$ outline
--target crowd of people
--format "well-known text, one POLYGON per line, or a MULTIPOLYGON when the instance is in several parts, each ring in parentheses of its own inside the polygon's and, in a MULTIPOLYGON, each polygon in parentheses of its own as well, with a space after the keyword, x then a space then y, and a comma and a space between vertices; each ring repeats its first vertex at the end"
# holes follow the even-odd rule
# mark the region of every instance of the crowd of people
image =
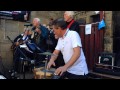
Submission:
POLYGON ((26 27, 24 28, 24 32, 18 36, 14 39, 14 57, 15 69, 18 71, 19 68, 18 65, 21 60, 20 58, 29 58, 30 60, 35 59, 37 64, 46 58, 44 57, 46 56, 39 55, 39 53, 48 52, 50 52, 54 54, 56 56, 51 56, 49 61, 47 65, 47 69, 51 68, 52 67, 56 68, 55 74, 61 76, 61 79, 67 78, 70 79, 84 79, 87 77, 88 71, 86 61, 82 47, 81 39, 79 33, 80 30, 79 25, 74 19, 74 12, 72 11, 65 11, 63 18, 55 19, 56 20, 51 19, 51 21, 49 24, 49 28, 48 28, 41 24, 40 19, 38 18, 34 18, 32 24, 33 25, 31 31, 30 29, 26 27))

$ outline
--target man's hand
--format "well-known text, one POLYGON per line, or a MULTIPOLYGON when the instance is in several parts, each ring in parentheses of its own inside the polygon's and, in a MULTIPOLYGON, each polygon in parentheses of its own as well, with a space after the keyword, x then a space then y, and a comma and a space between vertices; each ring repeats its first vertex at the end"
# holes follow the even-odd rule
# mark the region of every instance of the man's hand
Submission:
POLYGON ((36 28, 35 31, 39 33, 40 34, 41 34, 41 30, 38 28, 36 28))
POLYGON ((47 69, 51 69, 50 68, 52 65, 55 66, 55 62, 51 60, 48 62, 47 69))
POLYGON ((55 72, 56 75, 60 75, 60 76, 65 72, 67 71, 67 68, 64 66, 57 68, 55 72))
POLYGON ((21 43, 18 42, 16 42, 15 45, 17 46, 21 43))

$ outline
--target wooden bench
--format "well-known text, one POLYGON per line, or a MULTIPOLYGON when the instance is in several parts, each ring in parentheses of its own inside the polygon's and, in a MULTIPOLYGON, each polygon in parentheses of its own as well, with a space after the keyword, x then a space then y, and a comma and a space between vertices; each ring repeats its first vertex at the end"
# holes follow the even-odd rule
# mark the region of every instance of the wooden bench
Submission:
MULTIPOLYGON (((116 76, 112 75, 104 74, 91 71, 89 71, 89 74, 92 74, 97 76, 101 78, 102 79, 120 79, 120 76, 116 76)), ((93 79, 94 79, 94 78, 93 77, 93 79)))

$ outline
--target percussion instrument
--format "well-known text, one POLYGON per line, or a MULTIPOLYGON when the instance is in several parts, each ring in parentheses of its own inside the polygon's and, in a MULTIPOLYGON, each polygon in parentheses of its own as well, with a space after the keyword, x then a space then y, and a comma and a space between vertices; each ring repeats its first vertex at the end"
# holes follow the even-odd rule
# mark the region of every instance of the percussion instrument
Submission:
POLYGON ((45 52, 43 53, 39 53, 39 55, 46 55, 45 65, 44 69, 43 67, 36 69, 34 69, 34 72, 33 70, 35 77, 36 80, 37 78, 40 79, 49 79, 51 77, 53 77, 51 76, 55 74, 54 73, 55 69, 51 68, 53 69, 47 70, 47 63, 49 59, 49 56, 53 56, 51 55, 57 56, 49 52, 45 52))
POLYGON ((51 79, 52 78, 54 74, 55 68, 50 68, 50 70, 45 69, 44 67, 39 67, 41 68, 34 68, 33 72, 34 74, 34 78, 37 79, 51 79), (46 71, 46 75, 45 73, 46 71))
POLYGON ((58 56, 50 52, 45 52, 43 53, 38 53, 39 55, 43 55, 54 56, 58 56))

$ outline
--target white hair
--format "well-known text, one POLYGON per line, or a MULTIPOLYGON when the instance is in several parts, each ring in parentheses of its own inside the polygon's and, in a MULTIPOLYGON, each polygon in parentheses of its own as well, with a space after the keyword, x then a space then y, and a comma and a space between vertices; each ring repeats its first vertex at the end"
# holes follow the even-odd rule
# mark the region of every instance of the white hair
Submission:
POLYGON ((74 11, 65 11, 65 12, 67 15, 72 17, 72 19, 75 14, 74 11))
POLYGON ((38 21, 36 22, 40 22, 40 19, 39 18, 35 18, 33 19, 38 21))

